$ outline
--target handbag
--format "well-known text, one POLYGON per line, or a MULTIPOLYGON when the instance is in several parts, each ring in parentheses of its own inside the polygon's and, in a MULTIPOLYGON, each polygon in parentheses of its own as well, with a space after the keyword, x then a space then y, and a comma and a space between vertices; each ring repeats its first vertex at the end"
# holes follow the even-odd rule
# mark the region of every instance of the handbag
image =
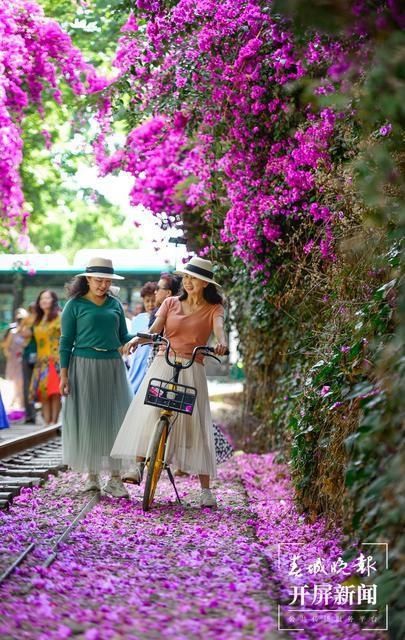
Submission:
POLYGON ((48 374, 47 385, 47 396, 49 397, 56 394, 60 395, 60 378, 57 372, 54 361, 51 357, 49 360, 48 374))
POLYGON ((232 446, 228 441, 220 428, 217 424, 213 423, 214 439, 216 460, 217 464, 223 463, 231 457, 232 457, 234 450, 232 446))

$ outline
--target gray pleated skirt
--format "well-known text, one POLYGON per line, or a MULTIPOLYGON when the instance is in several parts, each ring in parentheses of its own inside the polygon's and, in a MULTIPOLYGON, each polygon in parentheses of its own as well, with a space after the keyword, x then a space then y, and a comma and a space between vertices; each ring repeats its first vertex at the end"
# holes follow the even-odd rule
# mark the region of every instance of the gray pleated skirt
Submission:
MULTIPOLYGON (((174 467, 191 474, 203 474, 215 478, 217 474, 214 435, 209 401, 205 367, 199 363, 194 363, 191 367, 181 372, 179 382, 197 388, 197 401, 192 415, 175 414, 173 426, 168 440, 166 452, 166 462, 174 467)), ((170 380, 173 375, 173 370, 165 361, 163 356, 157 355, 147 371, 144 379, 131 403, 111 452, 112 457, 121 459, 126 466, 129 462, 133 463, 137 455, 142 458, 146 456, 152 434, 161 410, 143 403, 150 378, 160 378, 164 380, 170 380)))
POLYGON ((121 467, 120 460, 110 458, 110 452, 133 397, 127 379, 125 367, 122 359, 93 359, 71 356, 69 371, 70 394, 63 399, 62 418, 63 462, 75 471, 82 472, 119 471, 121 467))

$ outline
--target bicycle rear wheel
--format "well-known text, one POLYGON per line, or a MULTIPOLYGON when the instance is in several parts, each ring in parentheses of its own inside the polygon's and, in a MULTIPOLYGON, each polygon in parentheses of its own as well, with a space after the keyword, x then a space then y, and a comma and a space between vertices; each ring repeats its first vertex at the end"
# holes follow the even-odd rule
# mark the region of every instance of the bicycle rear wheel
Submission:
POLYGON ((164 466, 164 458, 165 446, 168 433, 169 422, 167 417, 162 416, 159 420, 156 426, 150 450, 151 454, 147 466, 147 474, 143 497, 143 510, 148 511, 153 501, 157 484, 164 466))

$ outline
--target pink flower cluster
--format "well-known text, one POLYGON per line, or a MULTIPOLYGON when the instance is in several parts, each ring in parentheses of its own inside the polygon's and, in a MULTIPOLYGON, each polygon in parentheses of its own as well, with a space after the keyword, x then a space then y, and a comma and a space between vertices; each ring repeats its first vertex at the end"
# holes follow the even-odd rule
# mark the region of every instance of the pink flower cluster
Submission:
MULTIPOLYGON (((176 189, 180 181, 184 179, 181 161, 181 152, 187 141, 183 129, 172 127, 165 117, 159 116, 148 120, 130 133, 127 139, 125 152, 119 150, 108 158, 103 158, 101 163, 103 175, 119 167, 138 177, 130 193, 131 205, 142 204, 163 217, 167 212, 173 217, 182 212, 182 204, 176 200, 176 189)), ((98 151, 101 149, 100 138, 96 142, 98 151)))
MULTIPOLYGON (((13 228, 20 233, 21 242, 24 243, 29 214, 25 209, 20 172, 23 151, 22 124, 24 117, 33 106, 41 112, 44 98, 50 98, 58 102, 62 101, 61 80, 65 80, 77 95, 99 91, 106 87, 107 81, 97 76, 92 66, 85 62, 80 51, 73 46, 70 38, 62 29, 57 22, 46 18, 41 7, 36 2, 28 0, 10 0, 0 3, 0 145, 2 150, 0 158, 0 218, 4 224, 4 229, 13 228)), ((7 232, 0 237, 1 244, 8 246, 7 232)), ((48 135, 44 135, 44 145, 49 146, 48 135)))
POLYGON ((141 203, 158 215, 173 221, 197 208, 210 223, 215 219, 220 240, 231 245, 234 254, 246 263, 251 272, 268 276, 275 247, 287 237, 291 227, 310 222, 313 230, 303 238, 303 252, 320 251, 325 259, 333 258, 333 213, 322 200, 316 177, 318 169, 331 167, 330 148, 333 144, 337 114, 330 109, 320 110, 297 106, 293 85, 305 78, 318 83, 322 93, 336 90, 328 70, 346 56, 344 42, 314 35, 302 47, 281 20, 270 15, 267 4, 256 0, 239 3, 229 0, 219 3, 212 0, 181 0, 168 10, 161 1, 139 2, 122 31, 116 63, 128 83, 138 111, 143 111, 146 123, 131 131, 124 148, 111 158, 98 154, 101 169, 122 168, 135 178, 131 196, 133 204, 141 203), (138 28, 137 15, 147 20, 146 27, 138 28))

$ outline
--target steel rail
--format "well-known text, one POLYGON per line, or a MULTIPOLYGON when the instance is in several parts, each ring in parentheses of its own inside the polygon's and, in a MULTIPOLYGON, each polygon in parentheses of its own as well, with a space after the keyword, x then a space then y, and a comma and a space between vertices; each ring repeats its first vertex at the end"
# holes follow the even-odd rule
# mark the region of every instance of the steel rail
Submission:
POLYGON ((0 509, 7 510, 14 497, 18 494, 22 486, 36 486, 43 483, 47 478, 49 474, 56 475, 67 467, 62 460, 61 438, 56 427, 52 427, 50 432, 47 428, 46 433, 30 434, 0 443, 0 509), (13 451, 10 455, 5 455, 13 451))
POLYGON ((25 559, 28 555, 35 547, 35 543, 31 542, 25 549, 0 577, 0 584, 2 584, 14 571, 25 559))
POLYGON ((58 549, 59 545, 66 540, 69 535, 78 523, 79 521, 83 519, 86 514, 99 502, 100 498, 100 492, 97 492, 88 502, 82 509, 76 517, 67 527, 62 534, 61 534, 52 548, 51 553, 43 563, 42 566, 46 568, 50 566, 57 557, 58 549))
MULTIPOLYGON (((56 558, 59 550, 59 545, 64 542, 75 527, 100 500, 100 493, 98 492, 92 496, 72 522, 66 527, 53 546, 51 552, 41 566, 45 568, 49 567, 56 558)), ((10 577, 17 567, 19 567, 34 549, 36 545, 36 542, 31 542, 24 550, 9 566, 0 577, 0 584, 10 577)))
POLYGON ((41 429, 40 431, 13 438, 0 442, 0 459, 9 457, 17 453, 21 453, 27 449, 48 442, 60 433, 61 428, 61 424, 57 424, 41 429))

